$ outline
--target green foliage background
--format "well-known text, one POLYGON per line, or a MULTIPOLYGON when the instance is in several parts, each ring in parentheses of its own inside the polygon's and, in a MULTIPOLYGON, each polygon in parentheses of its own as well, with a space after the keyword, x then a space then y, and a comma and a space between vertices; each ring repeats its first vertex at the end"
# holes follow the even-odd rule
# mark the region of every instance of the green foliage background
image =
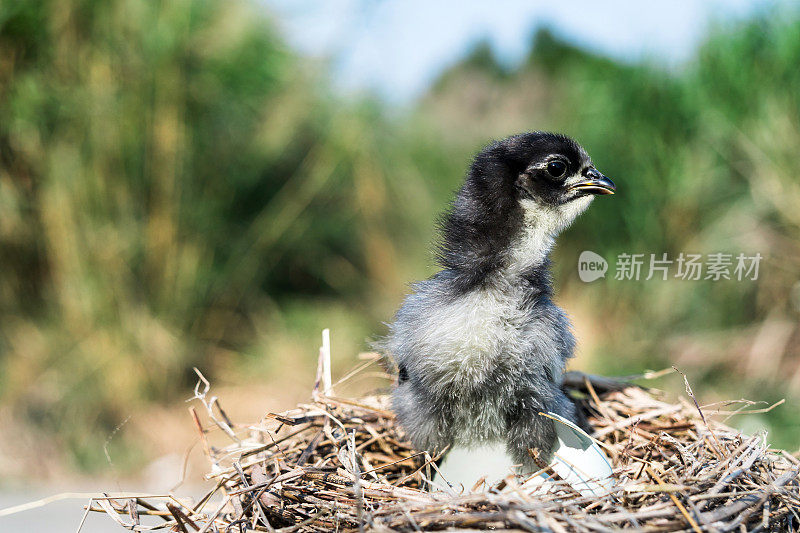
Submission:
MULTIPOLYGON (((411 281, 434 272, 429 249, 434 219, 461 180, 471 154, 490 139, 529 129, 554 129, 576 136, 619 187, 619 195, 599 200, 560 240, 555 260, 562 304, 596 326, 580 361, 589 369, 611 374, 677 364, 695 378, 709 397, 768 399, 800 396, 800 158, 800 17, 789 9, 767 11, 744 24, 715 26, 690 64, 670 70, 653 63, 622 64, 567 45, 545 30, 536 33, 527 62, 511 70, 499 64, 485 44, 446 73, 412 109, 387 113, 377 99, 343 99, 329 90, 324 67, 290 53, 262 8, 242 0, 180 0, 165 2, 67 0, 0 3, 0 418, 11 427, 46 437, 74 468, 101 468, 103 441, 134 409, 183 399, 193 383, 193 365, 232 381, 259 381, 287 365, 312 367, 320 327, 333 326, 340 353, 354 354, 379 334, 411 281), (582 285, 575 274, 577 255, 587 248, 613 260, 618 253, 743 252, 765 256, 758 282, 614 281, 582 285)), ((800 417, 788 408, 753 422, 770 426, 775 444, 797 449, 800 417)), ((136 465, 136 447, 122 438, 114 443, 136 465)))

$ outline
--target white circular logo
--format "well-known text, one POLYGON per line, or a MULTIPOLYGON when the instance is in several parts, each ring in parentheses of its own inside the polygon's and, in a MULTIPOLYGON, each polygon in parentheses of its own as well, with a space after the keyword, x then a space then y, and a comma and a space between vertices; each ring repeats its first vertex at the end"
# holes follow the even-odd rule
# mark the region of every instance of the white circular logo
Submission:
POLYGON ((588 283, 604 277, 608 269, 608 263, 603 257, 591 251, 584 251, 579 255, 578 266, 578 273, 581 280, 588 283))

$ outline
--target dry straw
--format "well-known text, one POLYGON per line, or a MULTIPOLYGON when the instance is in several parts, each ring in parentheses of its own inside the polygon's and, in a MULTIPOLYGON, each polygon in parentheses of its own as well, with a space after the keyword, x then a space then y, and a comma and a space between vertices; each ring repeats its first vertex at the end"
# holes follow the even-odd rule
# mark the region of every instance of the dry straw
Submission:
POLYGON ((566 382, 596 430, 594 435, 613 460, 616 488, 605 497, 582 497, 562 481, 548 494, 529 495, 519 489, 521 480, 511 476, 492 489, 460 494, 435 473, 437 458, 415 450, 405 440, 383 395, 352 400, 335 397, 329 370, 329 344, 324 342, 313 402, 279 414, 269 414, 258 425, 244 426, 231 422, 201 374, 195 396, 208 422, 192 414, 211 466, 207 476, 216 486, 197 502, 174 496, 135 496, 93 499, 86 511, 106 512, 121 526, 134 531, 168 530, 181 532, 387 530, 503 529, 553 532, 634 529, 646 531, 795 531, 800 524, 800 492, 798 488, 799 460, 787 451, 770 449, 763 434, 747 436, 717 420, 744 412, 764 412, 743 401, 699 407, 686 381, 691 401, 664 402, 646 388, 598 377, 569 372, 566 382), (222 448, 208 442, 209 432, 221 432, 229 442, 222 448))

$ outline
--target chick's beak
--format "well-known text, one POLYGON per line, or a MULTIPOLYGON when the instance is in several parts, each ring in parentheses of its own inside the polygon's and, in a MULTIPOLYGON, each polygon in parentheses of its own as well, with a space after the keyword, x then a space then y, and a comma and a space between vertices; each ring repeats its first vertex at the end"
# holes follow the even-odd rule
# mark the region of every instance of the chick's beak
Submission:
POLYGON ((608 178, 594 168, 590 168, 584 172, 583 179, 571 185, 568 190, 577 190, 596 195, 607 195, 614 194, 616 189, 615 184, 608 178))

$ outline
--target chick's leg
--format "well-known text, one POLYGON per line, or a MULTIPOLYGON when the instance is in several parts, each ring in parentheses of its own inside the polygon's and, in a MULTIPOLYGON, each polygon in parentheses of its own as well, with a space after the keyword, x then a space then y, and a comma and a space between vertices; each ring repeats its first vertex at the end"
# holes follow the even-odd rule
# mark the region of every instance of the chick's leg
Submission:
POLYGON ((395 388, 392 395, 392 407, 397 416, 398 421, 415 448, 433 453, 439 452, 452 442, 452 418, 448 404, 438 400, 431 395, 424 392, 421 388, 411 381, 406 381, 395 388))
POLYGON ((551 412, 579 425, 579 419, 575 403, 553 382, 544 386, 540 385, 537 391, 528 390, 519 395, 512 408, 507 412, 506 417, 508 432, 508 450, 514 460, 522 465, 525 470, 534 470, 538 468, 531 456, 531 452, 535 453, 541 461, 549 463, 556 440, 555 421, 539 413, 551 412))
POLYGON ((537 465, 528 450, 536 454, 542 461, 549 462, 556 437, 554 421, 538 413, 548 411, 542 398, 537 395, 530 394, 518 398, 512 408, 506 413, 507 435, 507 449, 515 463, 523 465, 523 471, 536 471, 537 465))

